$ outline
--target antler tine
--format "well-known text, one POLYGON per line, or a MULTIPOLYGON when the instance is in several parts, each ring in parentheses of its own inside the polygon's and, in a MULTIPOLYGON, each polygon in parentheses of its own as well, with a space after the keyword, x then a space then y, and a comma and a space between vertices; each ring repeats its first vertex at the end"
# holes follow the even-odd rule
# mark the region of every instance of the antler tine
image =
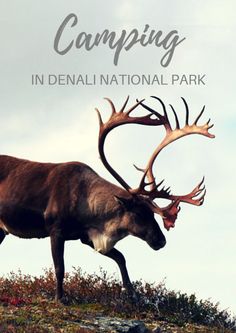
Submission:
POLYGON ((171 200, 188 203, 194 205, 199 206, 203 203, 206 192, 205 185, 201 188, 204 182, 204 176, 203 179, 201 181, 189 194, 185 195, 175 196, 177 195, 170 195, 169 199, 171 200), (202 194, 199 198, 199 196, 202 192, 202 194))
POLYGON ((167 131, 171 131, 172 130, 170 122, 167 114, 166 107, 164 103, 159 97, 155 96, 150 96, 153 98, 159 101, 163 109, 164 115, 164 117, 163 117, 165 121, 163 125, 164 125, 167 131))
POLYGON ((205 105, 204 105, 201 111, 194 122, 194 123, 196 126, 199 119, 200 119, 205 110, 205 105))
POLYGON ((163 184, 164 180, 164 179, 161 181, 157 184, 156 184, 154 188, 150 191, 152 199, 153 200, 157 198, 169 198, 170 192, 170 187, 165 188, 165 186, 164 186, 159 190, 158 188, 163 184))
POLYGON ((183 100, 185 107, 186 112, 185 125, 189 125, 189 109, 188 105, 186 101, 183 97, 180 98, 183 100))
POLYGON ((163 178, 163 180, 159 182, 156 186, 157 187, 158 187, 163 184, 164 180, 163 178))
POLYGON ((129 100, 129 95, 128 95, 120 111, 120 112, 124 112, 124 111, 129 100))
MULTIPOLYGON (((210 124, 212 125, 208 126, 208 129, 211 129, 214 125, 215 124, 210 124)), ((216 138, 214 137, 216 136, 211 134, 211 138, 216 138)))
POLYGON ((164 116, 168 119, 166 108, 166 107, 164 103, 159 97, 155 96, 151 96, 151 98, 153 98, 159 101, 162 106, 164 114, 164 116))
POLYGON ((102 127, 104 123, 103 122, 100 111, 99 112, 98 108, 95 108, 95 110, 97 113, 99 121, 99 123, 100 129, 102 127))
MULTIPOLYGON (((207 137, 213 138, 216 136, 214 135, 209 133, 208 130, 212 128, 215 125, 213 124, 210 125, 210 123, 211 119, 208 120, 205 124, 206 125, 198 126, 197 123, 201 117, 204 112, 205 108, 205 105, 204 105, 200 113, 197 117, 192 126, 194 126, 202 128, 203 131, 205 131, 204 135, 209 136, 207 137)), ((202 132, 201 134, 203 134, 202 132)))
POLYGON ((142 177, 138 188, 134 189, 131 189, 129 192, 134 195, 140 195, 147 196, 149 198, 150 196, 150 192, 144 188, 147 188, 145 187, 152 185, 153 182, 147 182, 145 181, 146 177, 148 171, 146 169, 146 171, 137 167, 134 165, 137 170, 140 171, 144 172, 144 173, 142 177))
POLYGON ((155 179, 149 182, 146 182, 145 179, 149 170, 147 170, 140 168, 135 165, 134 166, 137 170, 142 172, 144 173, 140 182, 139 188, 132 190, 132 193, 144 195, 148 197, 152 200, 156 199, 157 198, 164 198, 168 199, 170 195, 171 191, 170 192, 170 187, 165 188, 165 186, 162 187, 162 189, 158 190, 158 186, 159 187, 163 184, 164 180, 164 179, 157 184, 156 185, 155 179), (153 185, 153 187, 151 190, 147 190, 144 188, 151 185, 153 185))
POLYGON ((144 99, 143 99, 139 101, 137 100, 135 104, 126 111, 125 110, 125 106, 126 108, 129 99, 129 95, 125 101, 120 111, 116 111, 116 109, 112 101, 108 98, 103 98, 108 101, 112 109, 112 113, 110 118, 105 124, 106 127, 110 130, 118 126, 129 123, 134 123, 144 125, 148 125, 155 126, 162 125, 163 123, 158 117, 154 119, 152 118, 151 117, 153 113, 148 114, 144 116, 134 117, 129 114, 141 104, 143 104, 144 99))
MULTIPOLYGON (((141 101, 140 105, 143 106, 143 107, 154 115, 158 117, 160 119, 164 118, 163 117, 160 113, 148 106, 141 101)), ((136 101, 138 101, 137 98, 136 101)))
POLYGON ((130 191, 134 194, 138 195, 142 195, 146 196, 150 199, 153 200, 157 198, 168 198, 168 197, 170 194, 170 187, 166 188, 164 187, 160 190, 157 191, 158 187, 159 187, 163 184, 164 180, 164 179, 160 182, 157 185, 155 182, 155 178, 154 180, 150 182, 146 182, 145 179, 147 175, 148 170, 143 169, 138 167, 135 165, 134 166, 137 170, 142 172, 144 173, 140 182, 140 184, 138 188, 137 189, 133 189, 130 191), (150 191, 145 189, 147 186, 151 186, 149 185, 153 185, 153 189, 151 190, 150 191), (158 196, 157 194, 158 192, 158 196))
POLYGON ((111 116, 115 114, 116 114, 116 110, 114 104, 113 103, 109 98, 105 97, 103 98, 108 101, 112 109, 112 113, 111 116))
POLYGON ((174 108, 170 103, 170 106, 174 114, 175 119, 176 123, 176 129, 180 129, 180 125, 179 122, 178 117, 174 108))
POLYGON ((205 189, 202 195, 198 200, 199 200, 199 206, 200 206, 204 203, 206 192, 206 191, 205 189))
MULTIPOLYGON (((200 188, 204 182, 205 181, 205 177, 204 175, 201 181, 197 186, 200 188)), ((204 186, 205 186, 205 185, 204 184, 204 186)))
POLYGON ((145 99, 143 99, 141 100, 136 102, 136 104, 131 107, 127 112, 126 110, 126 114, 129 115, 136 107, 142 103, 145 99))
POLYGON ((143 172, 145 172, 145 169, 137 167, 134 163, 133 165, 136 169, 137 170, 143 172))

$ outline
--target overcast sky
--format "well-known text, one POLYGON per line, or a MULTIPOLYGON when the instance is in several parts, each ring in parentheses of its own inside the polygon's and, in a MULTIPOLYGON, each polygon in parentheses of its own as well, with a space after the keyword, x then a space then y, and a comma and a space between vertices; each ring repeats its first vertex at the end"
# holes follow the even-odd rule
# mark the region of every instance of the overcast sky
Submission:
MULTIPOLYGON (((213 140, 202 137, 188 137, 173 144, 161 154, 155 169, 157 179, 163 179, 177 194, 189 192, 205 174, 207 191, 206 199, 202 208, 183 204, 175 229, 166 234, 167 244, 161 251, 155 252, 139 239, 129 237, 121 241, 117 246, 126 256, 131 278, 158 282, 166 278, 166 287, 189 293, 196 293, 198 297, 220 302, 221 308, 228 308, 236 314, 235 287, 236 272, 235 265, 236 242, 235 199, 235 139, 236 112, 233 90, 235 86, 235 39, 236 5, 234 0, 167 1, 145 0, 125 1, 105 0, 100 2, 88 1, 45 1, 38 3, 25 0, 21 1, 0 1, 1 74, 0 81, 0 104, 1 122, 0 141, 1 153, 41 161, 63 161, 78 160, 87 163, 103 177, 112 180, 98 158, 97 146, 98 126, 94 108, 98 107, 104 115, 108 114, 109 108, 103 97, 110 97, 119 108, 129 94, 131 106, 137 98, 147 98, 150 104, 149 95, 158 95, 168 104, 174 105, 182 121, 184 108, 180 97, 184 96, 189 104, 192 120, 200 112, 202 105, 206 105, 204 121, 210 117, 215 126, 212 130, 217 138, 213 140), (135 28, 142 34, 146 23, 155 31, 162 30, 164 35, 173 30, 177 30, 180 37, 186 39, 176 47, 169 66, 165 68, 159 65, 165 51, 162 47, 136 45, 129 51, 121 50, 118 66, 113 65, 114 51, 104 44, 89 51, 73 48, 63 57, 53 50, 54 37, 61 22, 69 13, 76 13, 79 23, 65 33, 65 40, 74 39, 82 31, 93 34, 108 29, 120 33, 123 28, 129 31, 135 28), (50 74, 80 74, 89 79, 95 74, 162 75, 169 82, 171 75, 205 75, 205 85, 156 85, 84 85, 74 86, 44 85, 32 86, 31 79, 33 74, 44 75, 45 79, 50 74)), ((111 162, 132 186, 137 186, 140 177, 131 164, 144 165, 155 146, 164 134, 161 129, 147 129, 137 126, 117 129, 108 140, 106 150, 111 162)), ((1 246, 1 275, 20 268, 24 273, 41 274, 43 267, 50 267, 52 263, 48 240, 22 240, 9 235, 1 246)), ((99 266, 119 276, 118 269, 114 263, 76 241, 67 243, 65 256, 67 271, 78 265, 86 272, 99 272, 99 266)))

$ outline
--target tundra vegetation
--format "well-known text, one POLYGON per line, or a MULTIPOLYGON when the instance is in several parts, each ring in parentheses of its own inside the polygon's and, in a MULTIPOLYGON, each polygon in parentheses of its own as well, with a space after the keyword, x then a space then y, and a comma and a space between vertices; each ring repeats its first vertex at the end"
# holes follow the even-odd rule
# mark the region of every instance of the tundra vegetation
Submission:
MULTIPOLYGON (((44 274, 38 277, 23 274, 19 271, 0 278, 0 332, 5 333, 70 332, 87 333, 93 332, 100 333, 100 327, 95 325, 99 317, 106 317, 141 320, 151 332, 155 329, 160 328, 155 332, 190 332, 229 333, 236 332, 236 318, 233 318, 228 310, 220 310, 219 304, 215 304, 209 300, 198 300, 194 294, 188 295, 179 291, 168 290, 164 282, 151 284, 143 281, 134 281, 133 286, 139 298, 134 302, 122 288, 122 284, 114 277, 101 270, 99 274, 85 274, 79 269, 74 268, 74 271, 65 275, 65 292, 67 300, 66 306, 54 301, 54 293, 55 277, 52 269, 45 270, 44 274)), ((110 329, 104 332, 112 332, 110 329)))

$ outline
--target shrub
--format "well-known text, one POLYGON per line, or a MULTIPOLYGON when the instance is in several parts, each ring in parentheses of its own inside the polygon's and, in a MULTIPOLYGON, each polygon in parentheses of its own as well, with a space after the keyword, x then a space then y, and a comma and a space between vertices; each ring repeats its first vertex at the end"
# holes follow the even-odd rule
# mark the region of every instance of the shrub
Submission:
MULTIPOLYGON (((137 295, 136 299, 132 298, 127 292, 122 291, 121 283, 112 276, 101 270, 99 275, 95 274, 85 274, 79 269, 74 268, 73 273, 66 273, 64 282, 66 297, 68 300, 68 305, 77 306, 83 311, 97 311, 107 315, 119 316, 129 318, 145 319, 151 321, 158 320, 162 320, 182 326, 188 323, 217 327, 223 330, 228 328, 236 332, 236 319, 232 317, 228 311, 219 309, 219 303, 215 304, 208 300, 197 300, 195 294, 191 295, 167 289, 164 282, 157 284, 152 284, 139 281, 134 282, 133 285, 137 295)), ((33 277, 29 275, 23 275, 20 270, 17 274, 12 272, 6 277, 0 277, 0 304, 7 306, 9 305, 18 307, 34 305, 40 300, 41 304, 46 303, 54 298, 55 278, 52 269, 47 269, 44 275, 37 277, 33 277)))

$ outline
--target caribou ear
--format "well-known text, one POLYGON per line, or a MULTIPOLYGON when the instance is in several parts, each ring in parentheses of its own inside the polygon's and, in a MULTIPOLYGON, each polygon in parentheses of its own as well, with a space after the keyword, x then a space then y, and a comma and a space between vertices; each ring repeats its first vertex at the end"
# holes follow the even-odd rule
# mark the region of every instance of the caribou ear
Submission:
POLYGON ((115 200, 122 206, 127 209, 132 207, 133 205, 133 201, 132 197, 130 200, 130 198, 128 199, 123 197, 115 196, 114 195, 115 200))

